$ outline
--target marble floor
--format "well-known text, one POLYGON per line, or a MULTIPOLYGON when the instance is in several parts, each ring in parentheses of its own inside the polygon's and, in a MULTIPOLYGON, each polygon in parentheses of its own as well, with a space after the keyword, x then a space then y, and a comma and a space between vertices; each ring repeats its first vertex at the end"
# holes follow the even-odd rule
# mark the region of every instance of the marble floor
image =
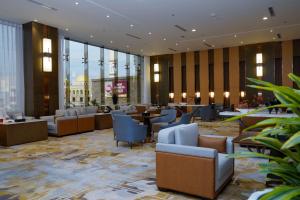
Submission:
MULTIPOLYGON (((113 139, 113 134, 111 129, 98 131, 59 138, 51 137, 46 141, 32 143, 6 148, 0 147, 0 200, 8 199, 13 200, 62 199, 82 200, 117 199, 197 199, 196 197, 170 192, 162 192, 158 191, 155 183, 155 144, 136 145, 132 150, 124 142, 117 148, 113 139)), ((236 159, 235 166, 235 175, 233 180, 217 199, 231 200, 246 199, 252 192, 264 188, 264 176, 258 173, 257 168, 259 162, 265 162, 265 160, 253 159, 236 159)), ((236 135, 238 130, 238 125, 234 123, 212 122, 199 122, 200 134, 236 135)), ((243 150, 236 146, 236 151, 243 150)))

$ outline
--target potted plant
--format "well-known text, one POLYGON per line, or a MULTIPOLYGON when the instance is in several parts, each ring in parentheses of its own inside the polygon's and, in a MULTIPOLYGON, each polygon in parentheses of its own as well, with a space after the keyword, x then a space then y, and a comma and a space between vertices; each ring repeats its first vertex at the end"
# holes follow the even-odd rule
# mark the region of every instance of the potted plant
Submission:
POLYGON ((283 157, 268 155, 262 153, 250 152, 238 152, 233 155, 235 157, 256 157, 269 159, 269 163, 261 163, 259 166, 261 173, 270 174, 279 178, 282 183, 270 190, 266 190, 258 199, 263 200, 273 200, 277 199, 288 200, 300 199, 300 89, 300 77, 293 74, 288 74, 289 78, 297 85, 298 89, 294 89, 286 86, 278 86, 265 81, 248 78, 249 81, 256 85, 247 85, 250 87, 273 92, 275 96, 280 102, 280 104, 270 106, 252 111, 246 114, 231 118, 227 121, 233 121, 253 113, 272 108, 287 108, 297 115, 296 117, 288 118, 273 118, 264 120, 246 129, 248 130, 259 127, 266 127, 256 136, 249 138, 254 141, 263 144, 271 150, 279 152, 283 157))

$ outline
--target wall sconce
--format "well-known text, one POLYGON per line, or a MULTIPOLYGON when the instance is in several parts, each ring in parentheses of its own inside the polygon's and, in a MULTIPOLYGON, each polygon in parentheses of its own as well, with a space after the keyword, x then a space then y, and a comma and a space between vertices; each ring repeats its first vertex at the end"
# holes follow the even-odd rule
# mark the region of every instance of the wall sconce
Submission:
POLYGON ((52 43, 51 39, 47 38, 43 38, 43 72, 52 72, 52 59, 51 55, 52 51, 52 43))
POLYGON ((263 62, 263 58, 262 53, 257 53, 256 56, 256 76, 258 77, 262 77, 263 75, 263 65, 262 67, 263 62))
POLYGON ((210 93, 209 91, 209 96, 210 98, 214 98, 215 94, 212 90, 210 93))
POLYGON ((241 98, 244 98, 246 95, 245 91, 241 91, 240 94, 241 98))
POLYGON ((230 92, 226 91, 224 93, 224 97, 228 99, 230 95, 230 92))
POLYGON ((155 74, 154 75, 154 82, 157 83, 160 81, 160 77, 158 73, 157 73, 155 74))
POLYGON ((182 93, 182 98, 186 99, 187 95, 187 93, 185 92, 182 93))
POLYGON ((262 97, 262 92, 258 92, 258 96, 261 97, 262 97))
POLYGON ((159 64, 155 63, 157 64, 154 64, 154 72, 159 72, 159 64))
POLYGON ((169 93, 169 98, 172 99, 174 98, 174 93, 169 93))
POLYGON ((200 92, 196 92, 195 94, 196 98, 200 98, 201 97, 200 92))

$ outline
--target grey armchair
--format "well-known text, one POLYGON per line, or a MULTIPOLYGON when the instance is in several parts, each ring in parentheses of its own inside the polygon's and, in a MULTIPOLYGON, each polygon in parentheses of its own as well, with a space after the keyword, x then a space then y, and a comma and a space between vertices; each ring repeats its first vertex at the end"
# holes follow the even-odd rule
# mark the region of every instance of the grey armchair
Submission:
POLYGON ((152 129, 152 133, 157 132, 159 131, 161 126, 164 126, 169 124, 175 121, 176 119, 177 110, 175 109, 165 109, 161 111, 161 115, 166 115, 164 116, 151 119, 152 129))
POLYGON ((126 115, 115 115, 114 118, 114 130, 116 135, 115 140, 116 138, 116 145, 118 146, 118 141, 128 142, 131 148, 132 148, 133 143, 138 142, 144 142, 146 138, 147 132, 147 126, 138 124, 137 122, 133 120, 130 116, 126 115))

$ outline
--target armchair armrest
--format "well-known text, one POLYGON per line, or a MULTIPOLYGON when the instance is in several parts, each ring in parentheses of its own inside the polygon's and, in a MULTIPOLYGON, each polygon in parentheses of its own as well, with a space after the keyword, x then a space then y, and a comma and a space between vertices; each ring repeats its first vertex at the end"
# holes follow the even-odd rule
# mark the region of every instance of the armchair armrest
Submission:
MULTIPOLYGON (((226 136, 227 138, 226 141, 226 153, 229 154, 234 153, 234 146, 233 142, 232 142, 234 138, 229 136, 226 136)), ((225 136, 215 135, 205 135, 205 137, 216 138, 224 138, 225 136)))
POLYGON ((183 155, 200 157, 211 158, 217 158, 218 152, 217 154, 217 150, 209 148, 200 147, 188 146, 183 145, 169 144, 157 143, 156 146, 156 151, 158 152, 162 152, 178 154, 183 155))
POLYGON ((48 122, 54 122, 54 115, 50 116, 41 116, 40 119, 45 120, 48 122))

